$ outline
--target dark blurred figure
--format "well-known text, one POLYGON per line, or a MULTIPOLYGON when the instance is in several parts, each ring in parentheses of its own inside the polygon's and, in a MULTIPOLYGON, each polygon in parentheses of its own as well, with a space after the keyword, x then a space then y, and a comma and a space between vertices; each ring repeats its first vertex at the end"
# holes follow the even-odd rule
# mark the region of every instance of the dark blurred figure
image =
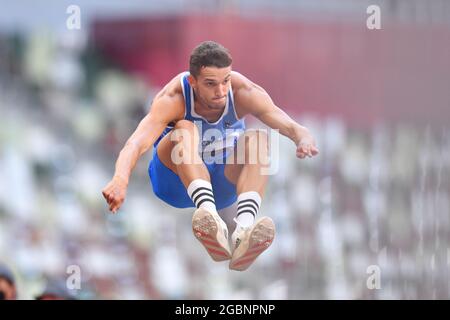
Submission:
POLYGON ((48 279, 47 284, 45 288, 41 294, 36 297, 36 300, 75 300, 77 299, 76 295, 69 290, 66 285, 66 281, 63 279, 48 279))
POLYGON ((17 294, 14 276, 11 270, 5 265, 0 263, 0 300, 16 300, 17 296, 17 294))

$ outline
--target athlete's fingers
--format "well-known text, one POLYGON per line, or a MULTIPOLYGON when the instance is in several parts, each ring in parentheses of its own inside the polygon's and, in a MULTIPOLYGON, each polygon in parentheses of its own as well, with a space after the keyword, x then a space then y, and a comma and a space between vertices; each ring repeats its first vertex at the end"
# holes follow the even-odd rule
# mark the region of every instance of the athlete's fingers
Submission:
POLYGON ((302 149, 303 151, 303 153, 308 154, 310 149, 311 144, 310 146, 310 144, 305 144, 307 145, 304 145, 302 149))
POLYGON ((114 212, 112 213, 116 213, 116 212, 120 207, 124 201, 124 196, 122 195, 117 196, 117 194, 110 206, 110 210, 114 212))
POLYGON ((302 155, 298 157, 302 159, 305 158, 307 156, 311 157, 313 155, 310 155, 310 144, 305 144, 301 146, 300 147, 297 152, 298 155, 302 155))
POLYGON ((114 199, 111 194, 108 194, 107 198, 106 200, 109 207, 109 209, 110 211, 114 203, 114 199))
POLYGON ((104 191, 102 192, 104 196, 108 203, 113 199, 113 190, 112 186, 108 185, 109 186, 105 187, 104 191))
POLYGON ((305 158, 305 154, 302 152, 298 153, 297 152, 297 157, 299 157, 301 159, 305 158))
POLYGON ((115 206, 119 199, 118 198, 114 192, 111 196, 110 201, 110 207, 113 208, 115 206))
MULTIPOLYGON (((112 213, 116 213, 124 201, 126 192, 126 187, 121 184, 116 183, 113 178, 113 181, 109 182, 107 186, 102 190, 102 193, 108 204, 109 208, 109 209, 112 213)), ((121 180, 116 180, 119 181, 121 180)))
POLYGON ((317 155, 319 152, 318 148, 314 146, 312 146, 311 151, 312 155, 317 155))
POLYGON ((109 209, 112 213, 116 213, 117 209, 117 204, 114 200, 114 202, 112 202, 109 208, 109 209))
POLYGON ((111 205, 112 201, 113 200, 109 194, 108 194, 106 198, 106 201, 108 205, 111 205))
POLYGON ((106 188, 102 190, 102 194, 104 198, 108 201, 108 193, 106 189, 106 188))
POLYGON ((112 213, 116 214, 115 213, 117 212, 121 205, 121 201, 116 201, 112 207, 111 209, 112 213))
POLYGON ((114 193, 111 191, 110 190, 107 194, 107 203, 110 204, 114 201, 114 193))

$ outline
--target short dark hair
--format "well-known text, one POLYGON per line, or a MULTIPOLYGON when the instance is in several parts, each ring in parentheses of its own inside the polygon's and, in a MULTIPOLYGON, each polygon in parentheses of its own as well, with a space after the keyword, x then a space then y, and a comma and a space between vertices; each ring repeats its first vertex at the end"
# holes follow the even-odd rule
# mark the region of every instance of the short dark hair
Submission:
POLYGON ((190 64, 189 68, 190 74, 196 77, 200 74, 201 67, 206 67, 213 66, 218 68, 222 68, 229 67, 232 62, 232 58, 230 54, 226 48, 219 44, 213 41, 205 41, 195 47, 191 54, 190 59, 190 64))

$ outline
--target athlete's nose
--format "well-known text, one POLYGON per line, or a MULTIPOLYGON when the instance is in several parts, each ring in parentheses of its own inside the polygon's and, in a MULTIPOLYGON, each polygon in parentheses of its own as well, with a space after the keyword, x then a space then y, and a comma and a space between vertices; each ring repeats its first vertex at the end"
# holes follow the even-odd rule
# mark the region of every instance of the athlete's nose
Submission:
POLYGON ((219 85, 219 88, 217 93, 216 94, 217 97, 222 97, 226 96, 227 92, 227 87, 224 85, 219 85))

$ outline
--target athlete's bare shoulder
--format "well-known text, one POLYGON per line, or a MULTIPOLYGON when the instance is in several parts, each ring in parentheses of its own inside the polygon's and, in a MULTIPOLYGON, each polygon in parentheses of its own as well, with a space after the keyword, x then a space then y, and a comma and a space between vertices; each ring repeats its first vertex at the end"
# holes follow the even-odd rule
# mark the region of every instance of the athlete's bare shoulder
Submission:
POLYGON ((180 80, 182 76, 182 74, 178 74, 178 75, 171 79, 162 89, 156 96, 155 98, 159 98, 163 96, 165 97, 176 98, 180 97, 183 98, 183 95, 181 86, 181 82, 180 80))
POLYGON ((231 71, 231 84, 234 92, 236 92, 240 90, 247 90, 251 88, 252 83, 250 80, 240 73, 236 71, 231 71))
POLYGON ((231 84, 232 86, 235 105, 235 108, 239 118, 240 118, 252 112, 248 109, 250 103, 256 99, 260 94, 267 94, 263 88, 256 84, 240 73, 232 70, 231 77, 231 84))
POLYGON ((152 109, 158 112, 170 112, 174 120, 180 120, 184 118, 185 110, 185 106, 183 94, 180 79, 183 74, 179 74, 169 81, 156 95, 153 101, 152 105, 152 109))

